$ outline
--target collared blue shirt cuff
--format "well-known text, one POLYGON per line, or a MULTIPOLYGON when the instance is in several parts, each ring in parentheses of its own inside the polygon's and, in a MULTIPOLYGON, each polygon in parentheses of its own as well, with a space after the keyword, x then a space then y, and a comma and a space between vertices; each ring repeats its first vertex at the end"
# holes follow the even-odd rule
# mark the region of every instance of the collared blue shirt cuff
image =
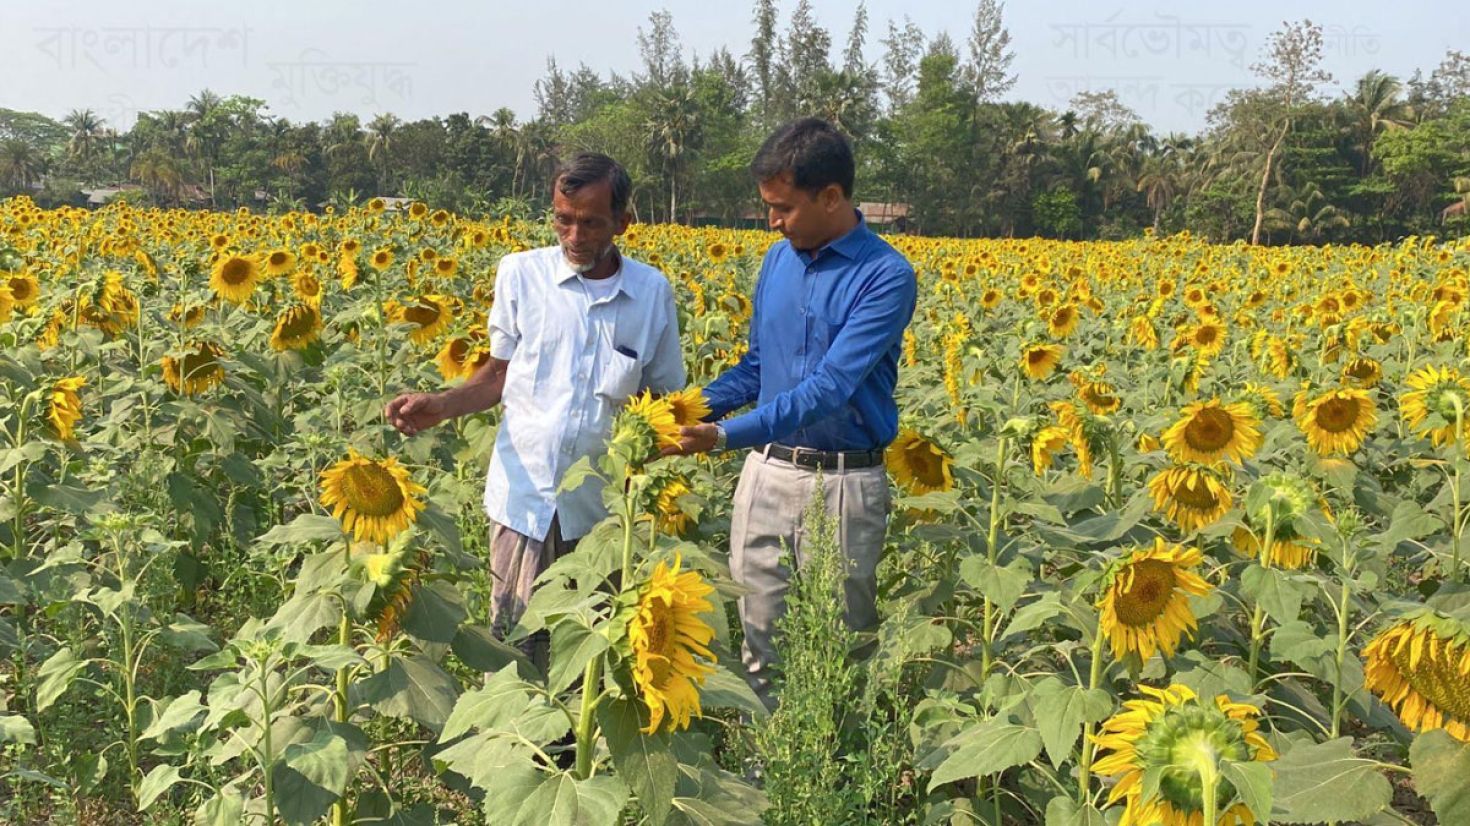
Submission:
POLYGON ((728 420, 722 423, 727 435, 726 450, 732 450, 749 448, 768 443, 772 439, 763 427, 755 411, 751 411, 728 420))

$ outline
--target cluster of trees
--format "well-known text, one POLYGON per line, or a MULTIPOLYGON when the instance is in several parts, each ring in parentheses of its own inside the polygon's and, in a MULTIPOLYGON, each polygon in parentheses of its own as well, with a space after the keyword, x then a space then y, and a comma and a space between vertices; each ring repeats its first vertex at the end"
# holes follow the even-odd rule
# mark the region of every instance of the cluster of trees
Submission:
POLYGON ((861 200, 910 204, 909 230, 933 234, 1107 238, 1187 229, 1213 239, 1284 243, 1388 240, 1411 233, 1464 231, 1470 195, 1470 55, 1451 50, 1433 71, 1404 80, 1373 70, 1334 97, 1324 94, 1321 29, 1307 21, 1286 25, 1271 37, 1256 67, 1260 86, 1230 92, 1198 135, 1157 134, 1110 91, 1082 93, 1063 111, 1003 98, 1014 85, 1013 50, 998 0, 980 0, 963 44, 942 33, 929 37, 910 20, 888 21, 879 62, 868 61, 869 19, 862 4, 841 47, 800 0, 783 25, 775 0, 755 0, 753 36, 743 56, 722 48, 705 57, 687 57, 669 13, 654 13, 638 34, 642 65, 629 76, 601 74, 584 64, 570 71, 552 61, 534 89, 539 112, 525 123, 506 107, 480 118, 461 113, 409 122, 381 113, 365 124, 354 114, 338 113, 324 123, 296 123, 268 115, 263 100, 201 92, 182 109, 144 113, 126 133, 113 130, 90 110, 73 111, 61 121, 0 109, 0 194, 29 190, 52 202, 72 200, 86 184, 135 182, 155 204, 292 209, 357 202, 372 195, 403 195, 452 209, 535 213, 550 200, 546 182, 559 159, 579 150, 606 151, 630 167, 639 220, 739 222, 758 208, 746 168, 761 139, 775 125, 805 113, 830 118, 854 138, 859 153, 861 200))

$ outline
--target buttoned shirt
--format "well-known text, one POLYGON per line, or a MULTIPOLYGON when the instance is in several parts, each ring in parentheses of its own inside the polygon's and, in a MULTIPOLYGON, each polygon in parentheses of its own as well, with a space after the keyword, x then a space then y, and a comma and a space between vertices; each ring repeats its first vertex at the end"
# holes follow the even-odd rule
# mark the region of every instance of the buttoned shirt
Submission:
POLYGON ((629 397, 645 389, 663 393, 684 387, 685 378, 673 292, 666 278, 654 268, 622 255, 617 290, 597 299, 565 261, 559 246, 506 255, 499 265, 489 323, 490 355, 508 361, 502 400, 503 415, 489 467, 484 503, 490 520, 537 540, 545 539, 554 514, 558 516, 561 534, 567 541, 584 535, 607 514, 601 499, 602 485, 592 478, 574 490, 559 493, 557 489, 567 469, 582 457, 598 457, 604 452, 613 417, 629 397))
POLYGON ((715 420, 754 401, 756 407, 723 423, 730 450, 773 443, 824 450, 870 450, 887 446, 897 435, 898 415, 894 395, 903 332, 915 311, 917 288, 914 270, 905 257, 867 227, 859 212, 857 227, 812 253, 797 251, 785 239, 772 246, 765 256, 754 292, 748 351, 741 361, 704 389, 715 420))

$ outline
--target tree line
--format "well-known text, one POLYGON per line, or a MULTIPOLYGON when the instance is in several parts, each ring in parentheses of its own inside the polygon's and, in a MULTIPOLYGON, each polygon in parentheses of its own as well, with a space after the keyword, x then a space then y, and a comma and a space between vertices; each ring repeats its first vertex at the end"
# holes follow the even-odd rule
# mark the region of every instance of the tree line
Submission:
POLYGON ((477 117, 464 112, 407 122, 386 112, 366 122, 350 112, 303 124, 268 114, 265 100, 202 90, 179 109, 143 112, 128 131, 117 131, 90 109, 73 110, 59 122, 38 114, 0 109, 0 195, 28 192, 44 204, 79 202, 83 188, 130 182, 138 188, 123 195, 165 206, 294 210, 354 204, 378 195, 409 197, 448 209, 534 215, 549 204, 548 179, 560 159, 582 149, 606 152, 626 164, 635 183, 633 208, 640 221, 754 223, 760 211, 746 169, 761 140, 775 125, 805 113, 826 117, 854 138, 859 158, 859 200, 909 205, 905 229, 924 234, 1112 238, 1187 230, 1217 241, 1243 239, 1264 243, 1379 242, 1412 234, 1464 232, 1470 200, 1470 55, 1450 50, 1434 69, 1402 79, 1374 69, 1328 96, 1320 27, 1308 21, 1286 23, 1270 37, 1254 70, 1260 85, 1228 92, 1197 134, 1158 134, 1111 91, 1083 92, 1061 110, 1003 98, 1015 84, 1014 52, 998 0, 980 0, 963 43, 942 32, 929 36, 909 19, 885 24, 879 61, 868 61, 869 18, 862 4, 842 44, 816 21, 809 0, 800 0, 784 21, 774 0, 754 0, 752 37, 741 55, 724 47, 705 57, 687 55, 670 14, 656 11, 638 32, 640 66, 627 76, 551 61, 534 87, 537 115, 523 123, 508 107, 477 117))

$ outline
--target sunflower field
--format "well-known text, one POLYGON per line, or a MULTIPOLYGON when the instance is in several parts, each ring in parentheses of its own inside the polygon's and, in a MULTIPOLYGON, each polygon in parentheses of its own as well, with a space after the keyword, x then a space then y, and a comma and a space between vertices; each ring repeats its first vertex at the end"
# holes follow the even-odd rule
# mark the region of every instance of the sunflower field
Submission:
MULTIPOLYGON (((887 453, 895 497, 880 585, 881 629, 813 667, 795 651, 782 709, 826 709, 830 731, 781 710, 769 716, 740 678, 734 584, 724 561, 738 455, 649 460, 678 424, 701 415, 699 388, 741 357, 760 260, 774 234, 635 224, 621 248, 666 272, 676 291, 692 388, 673 397, 633 399, 618 417, 601 460, 572 467, 564 486, 602 477, 611 516, 542 576, 526 614, 504 640, 490 633, 484 476, 499 414, 472 415, 405 439, 382 418, 389 398, 461 382, 489 356, 485 329, 501 255, 553 243, 549 225, 370 204, 341 214, 44 209, 16 198, 0 205, 0 650, 0 822, 32 823, 735 824, 769 822, 1214 826, 1218 824, 1470 824, 1470 243, 1418 237, 1382 247, 1219 247, 1185 236, 1094 243, 891 237, 919 273, 920 304, 902 345, 900 436, 887 453), (513 643, 544 632, 550 653, 544 674, 513 643)), ((793 645, 820 645, 821 589, 792 605, 793 645)))

